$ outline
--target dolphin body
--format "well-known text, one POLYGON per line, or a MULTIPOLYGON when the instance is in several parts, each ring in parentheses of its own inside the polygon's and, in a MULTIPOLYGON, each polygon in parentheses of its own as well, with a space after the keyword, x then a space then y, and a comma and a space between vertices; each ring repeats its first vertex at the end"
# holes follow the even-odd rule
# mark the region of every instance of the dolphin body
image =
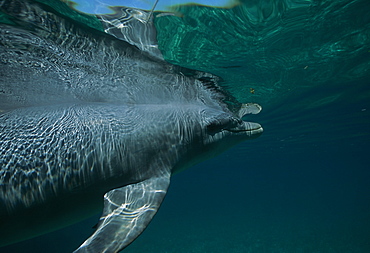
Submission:
POLYGON ((157 211, 166 194, 171 175, 216 155, 239 142, 258 137, 263 132, 260 124, 242 121, 241 117, 247 113, 257 114, 262 108, 256 104, 239 104, 238 111, 224 102, 226 96, 215 83, 216 77, 206 73, 191 71, 167 63, 155 55, 145 52, 126 42, 103 33, 94 32, 85 27, 72 23, 37 2, 2 1, 1 11, 12 17, 13 25, 1 24, 1 47, 0 51, 2 76, 0 82, 0 186, 0 245, 5 245, 56 229, 87 217, 104 208, 95 232, 74 252, 116 252, 126 247, 145 229, 157 211))

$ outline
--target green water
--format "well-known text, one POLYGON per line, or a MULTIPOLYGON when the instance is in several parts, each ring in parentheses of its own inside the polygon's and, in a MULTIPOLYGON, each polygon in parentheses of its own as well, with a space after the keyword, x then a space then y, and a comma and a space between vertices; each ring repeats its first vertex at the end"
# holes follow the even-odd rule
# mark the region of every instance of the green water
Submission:
MULTIPOLYGON (((154 20, 157 28, 159 45, 166 60, 194 69, 198 69, 213 73, 224 78, 224 86, 240 101, 255 101, 263 104, 280 102, 295 92, 304 92, 309 88, 316 87, 318 92, 322 89, 333 84, 338 85, 350 81, 360 80, 369 77, 369 66, 370 15, 370 4, 366 1, 244 1, 245 3, 230 9, 221 9, 198 6, 184 6, 176 9, 176 16, 163 16, 154 20)), ((332 100, 323 100, 322 103, 331 102, 342 95, 339 90, 336 94, 332 94, 332 100)))

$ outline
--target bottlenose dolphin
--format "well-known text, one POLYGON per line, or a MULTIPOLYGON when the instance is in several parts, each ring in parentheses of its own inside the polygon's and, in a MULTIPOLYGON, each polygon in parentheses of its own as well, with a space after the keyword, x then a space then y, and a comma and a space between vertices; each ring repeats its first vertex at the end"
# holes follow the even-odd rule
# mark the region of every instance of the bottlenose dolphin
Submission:
POLYGON ((261 106, 252 103, 230 106, 225 103, 226 94, 216 84, 216 78, 210 74, 188 70, 174 66, 123 41, 102 33, 97 33, 72 23, 52 12, 44 6, 26 1, 19 2, 12 0, 3 5, 1 11, 12 17, 12 25, 1 24, 1 67, 3 75, 0 81, 0 108, 3 112, 0 117, 0 245, 4 245, 55 229, 80 220, 96 212, 105 204, 95 232, 74 252, 116 252, 126 247, 145 229, 157 211, 166 194, 171 175, 218 154, 239 142, 258 137, 263 131, 261 125, 241 120, 245 114, 260 112, 261 106))

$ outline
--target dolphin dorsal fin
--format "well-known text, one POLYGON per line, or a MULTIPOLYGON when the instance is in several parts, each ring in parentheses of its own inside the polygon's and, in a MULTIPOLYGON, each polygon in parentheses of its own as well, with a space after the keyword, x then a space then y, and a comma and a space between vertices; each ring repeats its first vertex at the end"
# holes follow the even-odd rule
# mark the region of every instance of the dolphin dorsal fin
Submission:
POLYGON ((104 209, 97 228, 94 234, 89 237, 74 253, 113 252, 118 252, 127 246, 142 233, 156 213, 166 194, 170 181, 170 174, 159 177, 154 177, 135 184, 131 184, 126 186, 109 191, 104 196, 104 209))

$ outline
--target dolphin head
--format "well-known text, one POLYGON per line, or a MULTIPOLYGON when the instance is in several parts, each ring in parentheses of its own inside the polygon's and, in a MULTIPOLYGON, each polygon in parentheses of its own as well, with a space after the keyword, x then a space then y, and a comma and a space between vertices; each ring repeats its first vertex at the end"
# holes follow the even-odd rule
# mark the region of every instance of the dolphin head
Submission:
MULTIPOLYGON (((240 115, 239 112, 236 116, 229 113, 221 113, 216 116, 210 118, 210 119, 206 124, 204 128, 203 137, 203 141, 204 149, 210 151, 210 156, 214 156, 239 143, 243 141, 253 139, 258 137, 262 134, 263 130, 262 126, 257 123, 244 121, 240 118, 245 114, 240 115)), ((259 105, 253 104, 254 107, 259 105)), ((259 112, 252 112, 255 114, 259 112)))
POLYGON ((256 114, 260 112, 262 108, 256 104, 243 104, 241 109, 236 114, 223 110, 207 108, 202 110, 199 129, 197 131, 193 131, 194 137, 193 135, 191 147, 187 149, 189 153, 182 158, 174 169, 175 174, 176 173, 217 155, 225 151, 235 145, 241 142, 259 137, 263 131, 261 124, 244 121, 241 118, 246 114, 256 114))
POLYGON ((243 120, 233 116, 229 116, 221 119, 216 119, 207 124, 206 129, 206 134, 205 142, 206 144, 221 141, 224 139, 236 139, 238 142, 250 139, 256 138, 262 134, 263 130, 262 126, 258 123, 250 122, 243 121, 243 120))

